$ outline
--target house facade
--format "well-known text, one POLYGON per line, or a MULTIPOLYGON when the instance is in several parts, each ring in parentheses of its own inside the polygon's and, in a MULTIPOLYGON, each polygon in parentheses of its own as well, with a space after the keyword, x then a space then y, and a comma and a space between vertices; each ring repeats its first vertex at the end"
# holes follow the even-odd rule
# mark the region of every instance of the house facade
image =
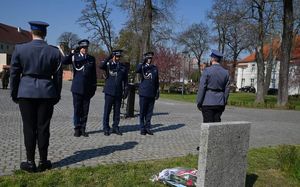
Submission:
POLYGON ((24 30, 19 27, 15 27, 0 23, 0 71, 2 71, 3 65, 10 65, 11 57, 14 50, 16 44, 18 44, 28 42, 32 40, 32 37, 29 31, 24 30))
MULTIPOLYGON (((238 63, 236 72, 236 76, 237 84, 236 82, 237 90, 242 87, 247 86, 254 86, 257 90, 257 65, 255 57, 256 53, 252 53, 238 63)), ((294 43, 291 56, 289 76, 289 95, 300 94, 300 37, 297 37, 294 43)), ((270 84, 269 88, 278 89, 279 81, 280 59, 281 54, 280 53, 280 41, 275 41, 272 46, 273 47, 271 51, 271 45, 265 45, 263 51, 264 59, 268 59, 271 52, 272 51, 273 53, 272 67, 270 84)), ((265 75, 266 71, 267 63, 271 63, 266 60, 265 62, 265 75)))

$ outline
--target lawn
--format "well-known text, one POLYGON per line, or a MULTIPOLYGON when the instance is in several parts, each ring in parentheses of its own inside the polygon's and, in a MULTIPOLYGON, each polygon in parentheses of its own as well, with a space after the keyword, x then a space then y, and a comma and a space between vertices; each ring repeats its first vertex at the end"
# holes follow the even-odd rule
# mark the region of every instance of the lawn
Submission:
MULTIPOLYGON (((280 108, 276 107, 277 97, 278 96, 271 95, 267 95, 265 100, 265 104, 261 105, 257 104, 255 104, 255 94, 251 93, 230 93, 228 101, 228 105, 235 106, 247 107, 256 108, 280 108)), ((171 99, 173 100, 189 102, 196 103, 196 94, 185 95, 177 94, 161 94, 161 98, 171 99)), ((300 98, 293 97, 289 97, 289 103, 288 109, 291 109, 300 110, 300 98)))
MULTIPOLYGON (((143 186, 166 186, 159 183, 154 183, 149 180, 154 174, 158 174, 163 169, 175 167, 180 167, 197 168, 197 155, 187 155, 187 156, 175 158, 170 158, 162 160, 144 161, 129 163, 125 163, 106 165, 101 165, 94 167, 84 167, 73 169, 55 169, 42 173, 30 174, 22 171, 18 171, 14 174, 16 175, 0 177, 0 187, 9 186, 69 186, 97 186, 106 187, 143 186)), ((274 186, 300 186, 300 167, 293 173, 286 171, 279 170, 278 157, 281 147, 268 147, 266 148, 251 149, 248 154, 248 159, 247 186, 274 186)), ((300 166, 300 153, 299 155, 300 146, 292 146, 298 151, 293 153, 294 157, 296 156, 298 166, 300 166)), ((284 155, 284 158, 289 158, 290 155, 284 155)))

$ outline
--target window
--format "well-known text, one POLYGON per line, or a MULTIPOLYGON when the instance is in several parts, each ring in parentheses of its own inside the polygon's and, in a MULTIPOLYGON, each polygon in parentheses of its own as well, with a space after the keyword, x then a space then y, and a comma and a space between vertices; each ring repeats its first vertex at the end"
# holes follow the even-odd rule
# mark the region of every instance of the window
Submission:
POLYGON ((254 86, 254 78, 251 78, 250 81, 250 83, 251 81, 250 86, 254 86))
POLYGON ((251 72, 254 72, 255 70, 255 64, 252 64, 251 68, 251 72))
POLYGON ((241 83, 241 87, 243 87, 245 83, 245 78, 242 78, 241 83))

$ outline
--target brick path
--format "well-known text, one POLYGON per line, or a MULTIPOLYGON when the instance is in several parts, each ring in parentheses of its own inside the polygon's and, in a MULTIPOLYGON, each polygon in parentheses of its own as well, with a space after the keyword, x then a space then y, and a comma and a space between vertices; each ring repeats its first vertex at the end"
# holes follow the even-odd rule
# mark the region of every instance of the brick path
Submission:
MULTIPOLYGON (((156 102, 154 114, 152 121, 152 128, 154 136, 142 136, 139 134, 138 119, 138 97, 136 97, 136 117, 133 118, 121 119, 120 126, 123 136, 112 135, 108 137, 104 136, 102 130, 102 121, 104 98, 100 87, 91 102, 89 117, 87 127, 90 136, 77 138, 73 137, 72 115, 73 111, 72 100, 70 89, 70 82, 64 82, 64 86, 62 92, 62 100, 56 105, 53 117, 51 123, 51 134, 49 150, 49 159, 54 163, 54 167, 58 168, 88 166, 94 166, 98 164, 102 164, 166 158, 182 156, 189 154, 197 154, 196 148, 199 143, 200 122, 202 121, 202 116, 197 110, 195 104, 190 103, 176 102, 164 99, 160 99, 156 102)), ((249 121, 253 122, 251 130, 250 146, 255 147, 282 144, 300 144, 300 112, 294 111, 264 110, 250 109, 227 107, 223 117, 223 121, 249 121)), ((19 169, 20 161, 26 160, 23 139, 21 118, 18 106, 12 102, 9 96, 9 90, 0 90, 0 175, 5 175, 12 174, 14 170, 19 169)), ((38 160, 38 152, 36 157, 38 160)))

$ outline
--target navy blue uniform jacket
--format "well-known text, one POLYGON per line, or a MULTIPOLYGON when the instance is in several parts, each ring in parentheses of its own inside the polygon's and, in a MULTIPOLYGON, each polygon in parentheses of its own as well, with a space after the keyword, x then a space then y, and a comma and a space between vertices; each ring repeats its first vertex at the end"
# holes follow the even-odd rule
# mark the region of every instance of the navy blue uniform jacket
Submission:
POLYGON ((215 64, 211 66, 206 68, 205 68, 200 79, 200 82, 198 90, 197 99, 197 104, 200 106, 223 106, 227 104, 228 97, 229 95, 229 84, 230 86, 229 74, 228 70, 224 69, 220 64, 215 64))
POLYGON ((24 44, 16 45, 15 49, 12 56, 11 62, 10 81, 11 91, 11 95, 13 99, 20 98, 60 98, 60 96, 62 85, 62 72, 61 61, 62 57, 59 51, 56 47, 49 45, 43 40, 31 40, 33 41, 24 44))
POLYGON ((148 66, 144 63, 140 63, 137 65, 136 72, 141 74, 141 81, 139 85, 139 94, 140 96, 149 97, 153 97, 153 98, 157 97, 157 96, 159 89, 159 81, 158 70, 156 66, 151 64, 148 66))
POLYGON ((64 64, 73 64, 73 79, 71 89, 72 92, 78 94, 86 96, 90 98, 94 96, 96 90, 97 84, 96 69, 95 58, 92 56, 87 54, 85 57, 80 54, 81 53, 77 53, 73 55, 71 54, 65 57, 62 62, 64 64))
POLYGON ((119 63, 114 63, 108 58, 106 59, 100 63, 100 69, 102 69, 106 71, 106 77, 105 84, 103 92, 106 94, 113 96, 123 96, 128 94, 126 94, 128 87, 128 70, 126 66, 122 63, 118 62, 119 63))

